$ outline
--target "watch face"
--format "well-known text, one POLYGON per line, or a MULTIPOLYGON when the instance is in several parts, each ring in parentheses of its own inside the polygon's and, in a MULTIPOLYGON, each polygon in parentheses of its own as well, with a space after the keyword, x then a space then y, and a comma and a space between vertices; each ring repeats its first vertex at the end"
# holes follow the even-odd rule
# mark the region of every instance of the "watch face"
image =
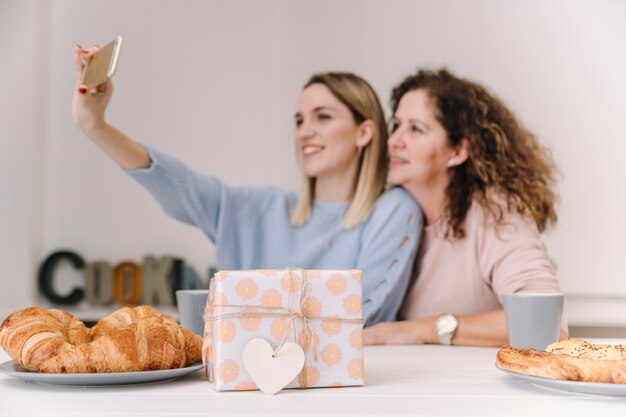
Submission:
POLYGON ((438 319, 437 326, 439 332, 444 334, 452 332, 456 329, 458 322, 454 316, 450 315, 443 315, 438 319))

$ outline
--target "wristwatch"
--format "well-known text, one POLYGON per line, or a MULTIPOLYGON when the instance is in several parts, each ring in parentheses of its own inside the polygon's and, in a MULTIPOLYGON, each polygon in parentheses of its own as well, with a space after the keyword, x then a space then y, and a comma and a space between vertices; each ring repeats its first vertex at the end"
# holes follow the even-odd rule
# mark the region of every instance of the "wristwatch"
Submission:
POLYGON ((442 345, 452 345, 452 339, 458 327, 459 323, 457 317, 451 314, 445 313, 439 316, 436 321, 436 331, 439 338, 439 343, 442 345))

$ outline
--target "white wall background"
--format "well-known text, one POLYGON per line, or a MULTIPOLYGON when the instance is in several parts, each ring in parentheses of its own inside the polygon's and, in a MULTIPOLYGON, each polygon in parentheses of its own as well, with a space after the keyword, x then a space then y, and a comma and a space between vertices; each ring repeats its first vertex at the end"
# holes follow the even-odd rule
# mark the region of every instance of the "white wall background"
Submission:
MULTIPOLYGON (((162 213, 150 195, 130 180, 73 126, 68 112, 74 85, 73 44, 104 44, 120 33, 125 39, 108 116, 110 122, 137 140, 176 155, 196 169, 218 175, 231 184, 276 185, 295 190, 299 184, 292 143, 293 115, 298 92, 312 72, 343 69, 361 74, 374 85, 386 105, 391 87, 420 66, 438 67, 445 65, 458 74, 484 83, 505 100, 552 151, 562 172, 560 222, 545 238, 551 255, 556 259, 564 291, 582 307, 570 309, 570 321, 582 322, 595 313, 599 322, 626 324, 626 171, 621 169, 626 141, 626 2, 615 0, 555 0, 549 1, 464 0, 423 1, 326 0, 313 2, 281 0, 168 1, 0 0, 0 278, 0 313, 38 302, 34 278, 40 262, 51 252, 62 247, 75 250, 88 261, 104 259, 114 263, 126 259, 140 261, 145 254, 181 256, 204 274, 215 257, 212 245, 197 230, 171 220, 162 213)), ((80 277, 68 270, 66 279, 58 284, 61 293, 80 282, 80 277)))

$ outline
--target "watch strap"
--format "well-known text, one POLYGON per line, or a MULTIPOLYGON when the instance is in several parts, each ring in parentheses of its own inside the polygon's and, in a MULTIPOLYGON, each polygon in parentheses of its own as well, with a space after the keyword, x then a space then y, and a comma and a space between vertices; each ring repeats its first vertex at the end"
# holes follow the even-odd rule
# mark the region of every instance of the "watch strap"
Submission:
POLYGON ((452 333, 446 333, 444 334, 439 334, 439 344, 444 345, 451 345, 452 343, 452 338, 454 334, 452 333))

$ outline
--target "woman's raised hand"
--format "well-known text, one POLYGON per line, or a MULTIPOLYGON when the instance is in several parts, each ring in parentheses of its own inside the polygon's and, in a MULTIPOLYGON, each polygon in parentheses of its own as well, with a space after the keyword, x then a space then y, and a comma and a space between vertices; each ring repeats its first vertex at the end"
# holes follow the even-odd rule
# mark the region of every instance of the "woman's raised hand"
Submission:
POLYGON ((106 122, 104 117, 105 111, 113 91, 113 85, 109 79, 95 88, 89 88, 81 83, 84 64, 91 56, 100 49, 96 46, 84 50, 80 45, 76 45, 74 54, 76 69, 76 82, 74 90, 71 113, 73 120, 80 129, 89 137, 108 155, 123 168, 128 170, 149 167, 151 163, 150 156, 145 148, 106 122))
POLYGON ((71 112, 73 120, 79 128, 86 133, 92 130, 103 127, 105 123, 104 115, 114 87, 109 79, 95 88, 90 89, 86 86, 81 84, 82 75, 85 64, 90 58, 95 53, 100 49, 96 46, 84 50, 80 45, 75 45, 74 55, 76 71, 76 83, 74 91, 71 112))

